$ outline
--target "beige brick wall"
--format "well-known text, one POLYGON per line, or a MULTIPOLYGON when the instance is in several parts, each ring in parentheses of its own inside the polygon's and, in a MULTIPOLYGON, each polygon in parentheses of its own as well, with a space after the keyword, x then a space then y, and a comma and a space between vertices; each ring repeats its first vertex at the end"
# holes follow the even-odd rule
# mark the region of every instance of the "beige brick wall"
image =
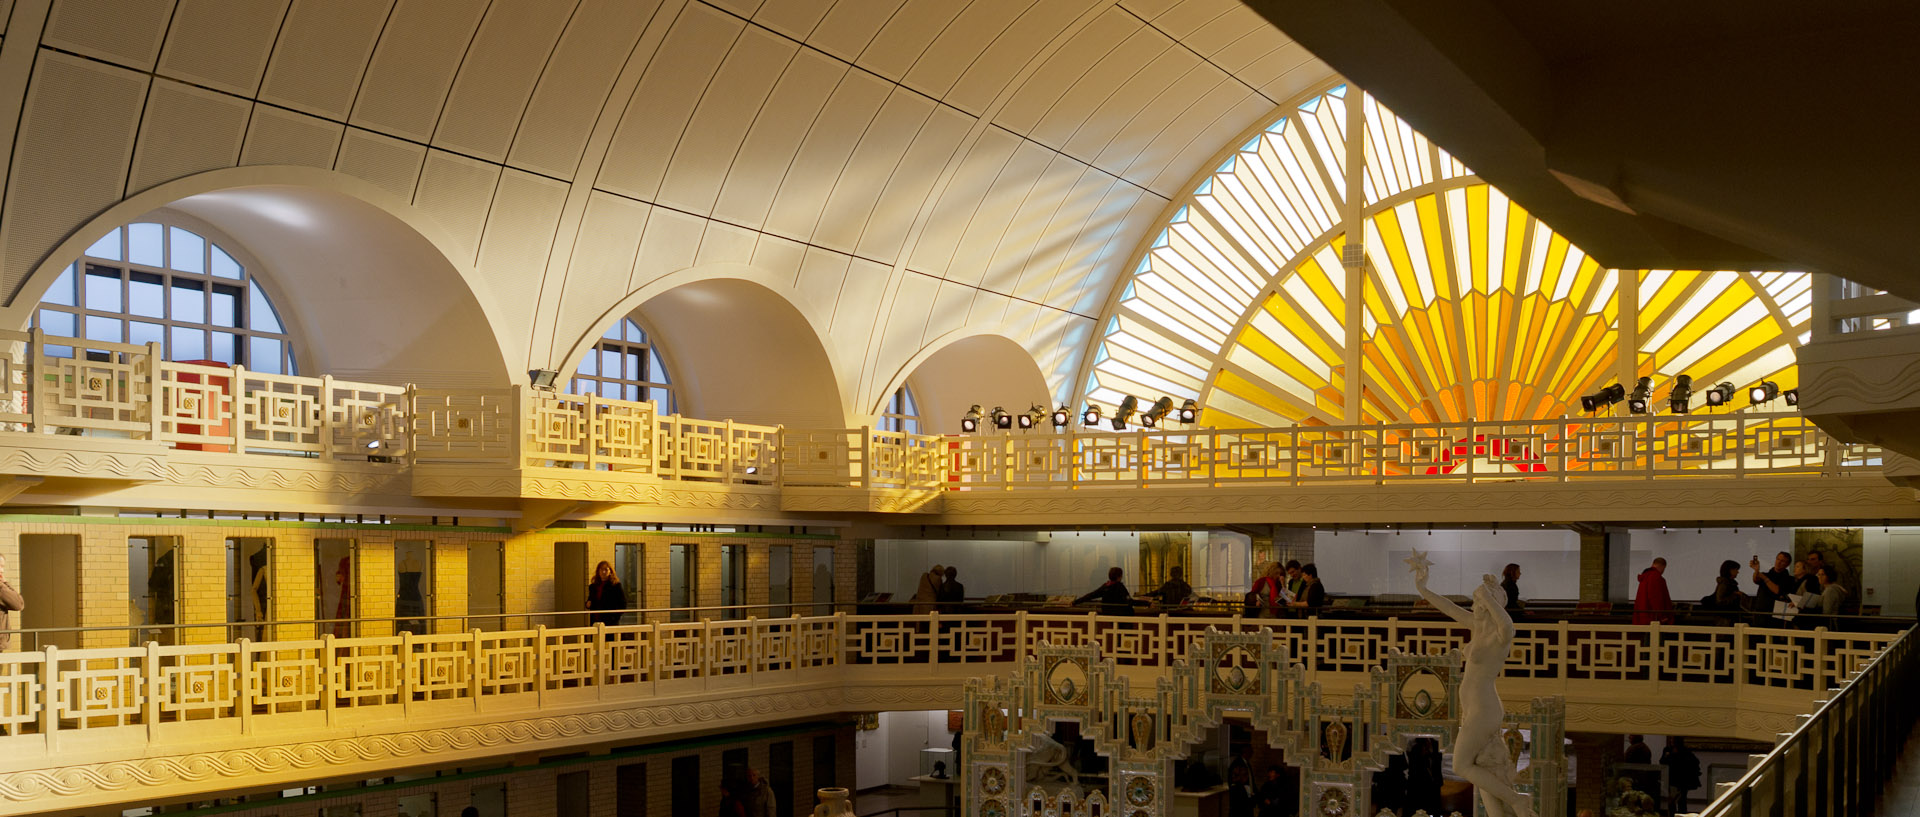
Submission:
MULTIPOLYGON (((430 610, 434 616, 459 616, 467 613, 467 544, 465 540, 451 537, 435 536, 432 557, 432 575, 433 594, 430 610)), ((437 633, 459 632, 467 629, 463 622, 453 619, 436 621, 432 630, 437 633)))
MULTIPOLYGON (((623 577, 637 607, 668 607, 671 600, 669 553, 672 544, 692 544, 697 560, 693 605, 715 606, 721 603, 721 546, 742 544, 747 558, 745 603, 768 605, 772 546, 787 546, 793 557, 793 600, 811 603, 813 549, 833 548, 837 600, 852 601, 857 577, 856 550, 852 542, 794 536, 582 529, 564 529, 517 534, 468 530, 398 529, 388 526, 163 519, 147 520, 75 517, 70 521, 30 521, 0 518, 0 553, 8 557, 10 573, 19 573, 19 537, 30 533, 78 536, 76 626, 124 627, 133 623, 127 559, 129 537, 177 537, 181 553, 175 559, 182 593, 176 604, 176 621, 183 624, 220 624, 228 620, 226 540, 234 537, 271 541, 270 619, 297 623, 331 616, 334 611, 317 609, 316 540, 357 541, 353 596, 355 613, 362 618, 392 618, 396 612, 396 542, 432 539, 431 612, 454 617, 468 613, 468 545, 481 542, 504 542, 506 613, 524 615, 507 626, 542 623, 523 614, 554 611, 556 581, 587 581, 589 577, 553 577, 554 543, 562 541, 586 541, 589 569, 600 560, 613 561, 615 544, 629 542, 641 546, 642 577, 623 577)), ((217 643, 233 636, 225 626, 185 629, 181 637, 190 643, 217 643)), ((85 633, 80 646, 108 647, 128 644, 125 632, 85 633)), ((309 623, 271 627, 266 638, 301 639, 317 635, 309 623)), ((360 636, 391 635, 391 621, 362 623, 360 636)), ((469 624, 450 619, 436 624, 438 633, 465 630, 469 624)), ((762 607, 751 611, 760 616, 785 614, 762 607)), ((23 588, 30 596, 59 590, 23 588)), ((649 618, 664 622, 664 613, 649 618)))

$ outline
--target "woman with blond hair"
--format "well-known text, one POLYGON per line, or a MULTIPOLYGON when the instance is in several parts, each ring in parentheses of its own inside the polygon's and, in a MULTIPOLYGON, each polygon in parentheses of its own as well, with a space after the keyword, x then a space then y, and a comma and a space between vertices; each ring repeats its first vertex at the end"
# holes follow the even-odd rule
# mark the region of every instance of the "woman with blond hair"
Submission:
POLYGON ((1264 563, 1261 575, 1255 580, 1246 598, 1246 615, 1264 618, 1278 618, 1280 608, 1284 602, 1282 583, 1284 575, 1284 570, 1278 561, 1264 563))

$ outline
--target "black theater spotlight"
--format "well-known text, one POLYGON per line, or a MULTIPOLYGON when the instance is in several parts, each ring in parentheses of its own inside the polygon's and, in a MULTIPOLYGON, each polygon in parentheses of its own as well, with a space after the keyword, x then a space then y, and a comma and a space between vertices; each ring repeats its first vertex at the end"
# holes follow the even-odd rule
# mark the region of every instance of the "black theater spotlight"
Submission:
POLYGON ((1061 403, 1051 416, 1052 424, 1055 429, 1063 429, 1070 425, 1072 414, 1067 405, 1061 403))
POLYGON ((1580 397, 1582 411, 1593 412, 1608 408, 1624 399, 1626 395, 1626 390, 1621 384, 1615 383, 1593 394, 1580 397))
POLYGON ((1138 407, 1138 398, 1129 394, 1121 402, 1110 421, 1111 427, 1117 431, 1125 430, 1128 422, 1133 419, 1138 407))
POLYGON ((1764 381, 1750 388, 1749 393, 1750 404, 1760 405, 1771 401, 1780 395, 1777 384, 1773 381, 1764 381))
POLYGON ((1786 390, 1780 394, 1788 407, 1798 408, 1798 390, 1795 388, 1786 390))
POLYGON ((1690 413, 1691 379, 1689 375, 1682 374, 1676 376, 1669 396, 1670 412, 1674 414, 1686 414, 1690 413))
POLYGON ((960 424, 963 433, 973 433, 978 431, 981 418, 981 405, 975 404, 964 414, 960 424))
POLYGON ((1183 402, 1178 412, 1179 422, 1190 425, 1197 423, 1200 410, 1195 399, 1188 399, 1183 402))
POLYGON ((1640 377, 1630 395, 1628 400, 1629 414, 1639 415, 1650 414, 1651 377, 1640 377))
POLYGON ((1720 407, 1729 404, 1735 392, 1733 384, 1729 381, 1723 381, 1709 389, 1706 394, 1706 404, 1709 408, 1720 407))
POLYGON ((1102 418, 1102 409, 1096 404, 1088 403, 1086 408, 1082 416, 1083 425, 1090 427, 1098 427, 1102 418))
POLYGON ((1161 396, 1149 410, 1142 415, 1141 422, 1144 427, 1151 428, 1157 427, 1173 409, 1173 403, 1170 397, 1161 396))
POLYGON ((1009 430, 1013 428, 1013 416, 1001 406, 995 406, 990 416, 995 428, 1002 430, 1009 430))

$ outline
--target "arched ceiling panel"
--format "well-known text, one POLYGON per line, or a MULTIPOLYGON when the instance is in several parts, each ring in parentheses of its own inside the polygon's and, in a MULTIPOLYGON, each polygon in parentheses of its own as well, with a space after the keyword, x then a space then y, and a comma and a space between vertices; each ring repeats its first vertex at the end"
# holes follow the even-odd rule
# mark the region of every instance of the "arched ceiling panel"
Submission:
MULTIPOLYGON (((894 88, 860 138, 843 171, 839 175, 820 215, 819 224, 812 237, 812 243, 827 248, 850 253, 856 252, 866 231, 876 218, 894 223, 894 232, 903 232, 908 225, 899 223, 903 213, 877 211, 884 190, 898 173, 905 170, 909 177, 916 175, 913 170, 903 167, 902 160, 938 106, 927 98, 902 88, 894 88)), ((892 261, 891 251, 870 256, 892 261)))
POLYGON ((812 125, 821 114, 826 102, 851 67, 846 63, 812 49, 801 49, 790 63, 755 118, 731 167, 714 208, 714 217, 755 229, 763 229, 779 185, 812 125))
POLYGON ((434 146, 488 161, 505 161, 526 104, 568 22, 578 10, 575 0, 493 0, 468 49, 434 133, 434 146))
POLYGON ((609 92, 646 26, 659 8, 660 0, 582 0, 541 74, 516 131, 509 156, 510 164, 557 178, 573 179, 595 122, 608 101, 609 92))
POLYGON ((9 281, 16 285, 78 219, 140 186, 228 163, 313 165, 365 179, 445 227, 447 247, 480 270, 473 285, 506 336, 527 339, 503 354, 537 368, 579 334, 597 302, 700 263, 740 261, 791 281, 831 317, 834 366, 859 380, 844 386, 849 406, 869 403, 919 345, 955 333, 1001 332, 1029 349, 1062 396, 1125 259, 1183 181, 1211 159, 1222 139, 1269 115, 1274 92, 1324 81, 1327 70, 1234 3, 1087 0, 264 0, 230 16, 194 0, 58 0, 43 42, 86 59, 39 50, 40 69, 64 58, 92 81, 38 82, 24 105, 34 133, 20 132, 5 200, 34 195, 38 212, 0 212, 9 281), (242 116, 182 116, 190 96, 242 116), (109 86, 117 65, 134 70, 123 102, 109 86), (143 72, 196 87, 166 85, 149 102, 143 72), (29 158, 59 169, 39 188, 29 158))
POLYGON ((277 35, 258 98, 263 101, 339 122, 347 118, 371 55, 382 34, 394 0, 296 0, 288 10, 277 35))
POLYGON ((200 85, 244 97, 251 97, 258 88, 278 31, 288 9, 288 0, 258 0, 237 4, 206 0, 182 0, 175 12, 176 25, 172 25, 158 64, 158 72, 200 85))
POLYGON ((488 5, 484 0, 399 0, 389 15, 364 71, 349 123, 423 143, 429 143, 448 94, 488 5))
POLYGON ((693 112, 672 155, 658 193, 658 203, 698 213, 710 213, 729 169, 755 118, 799 47, 790 40, 765 29, 747 27, 741 32, 713 76, 710 85, 693 112))
POLYGON ((656 61, 673 69, 645 73, 628 103, 595 183, 596 187, 650 202, 656 195, 668 164, 690 120, 744 25, 736 18, 704 5, 691 4, 675 19, 658 51, 656 61))

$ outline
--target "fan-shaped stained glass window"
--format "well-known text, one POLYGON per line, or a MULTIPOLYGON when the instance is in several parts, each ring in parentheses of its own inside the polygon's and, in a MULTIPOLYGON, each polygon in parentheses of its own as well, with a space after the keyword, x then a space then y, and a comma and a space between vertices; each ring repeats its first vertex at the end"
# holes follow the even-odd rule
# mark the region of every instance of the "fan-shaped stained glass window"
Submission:
POLYGON ((678 411, 675 390, 654 341, 633 316, 629 316, 616 322, 586 354, 567 388, 573 394, 597 394, 604 398, 636 401, 655 401, 659 411, 670 414, 678 411))
POLYGON ((1105 325, 1084 392, 1088 401, 1113 407, 1132 394, 1144 406, 1161 396, 1202 401, 1209 426, 1229 427, 1540 419, 1580 413, 1580 396, 1616 382, 1652 377, 1652 407, 1664 413, 1673 379, 1684 374, 1696 385, 1690 408, 1700 410, 1709 386, 1730 381, 1737 389, 1772 380, 1784 391, 1797 385, 1792 347, 1805 337, 1811 315, 1811 276, 1793 272, 1614 270, 1601 265, 1406 124, 1371 96, 1340 86, 1313 96, 1249 139, 1199 182, 1145 251, 1105 325))
POLYGON ((295 341, 245 255, 231 242, 204 227, 158 219, 128 224, 110 231, 67 268, 43 297, 33 322, 50 340, 45 351, 53 356, 70 356, 87 341, 123 344, 159 344, 165 360, 218 362, 275 374, 296 374, 298 356, 295 341), (56 345, 61 337, 77 339, 73 346, 56 345))

